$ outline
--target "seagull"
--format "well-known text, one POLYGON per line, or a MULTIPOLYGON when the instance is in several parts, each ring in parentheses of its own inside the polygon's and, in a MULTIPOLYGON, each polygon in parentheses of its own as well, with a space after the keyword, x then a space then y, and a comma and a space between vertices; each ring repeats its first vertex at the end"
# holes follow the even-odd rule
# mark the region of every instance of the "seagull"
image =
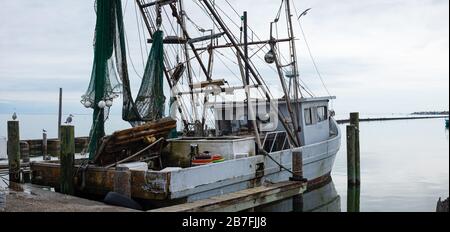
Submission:
POLYGON ((48 132, 44 129, 42 129, 43 133, 44 133, 48 132))
POLYGON ((298 18, 299 20, 302 16, 306 16, 308 13, 312 8, 309 8, 302 13, 300 15, 298 18))
POLYGON ((15 111, 12 116, 12 119, 15 121, 17 119, 17 115, 15 111))
POLYGON ((73 116, 74 117, 71 113, 68 118, 67 118, 65 123, 67 124, 71 124, 73 120, 73 116))

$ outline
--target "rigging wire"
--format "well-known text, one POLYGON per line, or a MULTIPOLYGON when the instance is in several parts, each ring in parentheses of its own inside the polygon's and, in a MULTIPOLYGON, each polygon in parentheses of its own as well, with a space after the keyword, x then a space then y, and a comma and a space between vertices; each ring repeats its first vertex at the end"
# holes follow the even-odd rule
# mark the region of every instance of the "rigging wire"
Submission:
MULTIPOLYGON (((239 27, 231 18, 226 12, 219 7, 217 7, 231 22, 232 20, 232 24, 233 24, 239 28, 239 27)), ((260 78, 265 86, 266 86, 269 94, 273 99, 273 96, 270 90, 270 88, 268 88, 267 82, 263 79, 265 78, 260 78)), ((267 53, 269 51, 271 50, 264 45, 260 45, 262 46, 257 46, 261 50, 265 48, 267 53)), ((254 68, 257 73, 259 77, 262 77, 255 65, 256 64, 251 63, 252 67, 254 68)), ((261 61, 264 63, 265 63, 265 61, 259 54, 255 53, 254 55, 261 61)), ((236 14, 238 17, 239 15, 239 14, 232 5, 228 2, 227 1, 228 4, 236 14)), ((250 30, 255 37, 259 40, 261 40, 259 36, 249 27, 250 30)), ((277 71, 273 66, 269 65, 268 67, 276 73, 277 73, 277 71)), ((286 62, 287 62, 285 57, 281 54, 280 53, 281 58, 286 62)), ((260 93, 262 94, 260 95, 264 97, 264 93, 260 93)))
MULTIPOLYGON (((130 60, 130 62, 134 71, 138 78, 143 79, 143 77, 139 73, 136 68, 135 66, 132 58, 130 53, 131 52, 127 52, 128 57, 130 60)), ((126 46, 128 49, 128 51, 130 51, 130 48, 127 34, 124 28, 125 42, 126 40, 126 46)))
MULTIPOLYGON (((219 61, 228 69, 239 82, 242 82, 241 77, 234 72, 224 61, 221 57, 221 56, 227 59, 227 60, 231 61, 231 59, 230 59, 223 54, 217 51, 217 52, 220 56, 218 56, 219 61)), ((234 62, 233 60, 232 62, 234 62)))
MULTIPOLYGON (((152 13, 148 13, 149 17, 150 15, 150 19, 153 23, 153 18, 155 17, 156 19, 156 14, 155 16, 153 12, 152 13)), ((171 63, 171 60, 166 57, 166 62, 169 67, 173 67, 171 63)), ((177 53, 174 47, 176 45, 172 45, 168 47, 170 47, 176 56, 177 53)), ((186 104, 184 98, 182 98, 181 97, 180 102, 183 106, 183 108, 186 104)), ((162 26, 162 30, 165 32, 163 33, 167 33, 167 30, 164 24, 162 26)), ((195 75, 193 75, 194 79, 199 80, 197 76, 195 75)), ((170 19, 168 19, 169 23, 171 23, 170 19)), ((192 104, 197 104, 194 102, 192 102, 192 104)), ((197 58, 195 57, 191 58, 193 59, 197 58)), ((200 76, 201 74, 199 73, 198 75, 200 76)), ((166 53, 168 52, 166 49, 166 53)), ((203 54, 202 52, 200 55, 203 54)), ((188 112, 187 110, 184 111, 188 112)), ((199 99, 198 101, 200 101, 199 99)))
POLYGON ((134 4, 135 12, 136 26, 137 26, 139 42, 140 48, 140 52, 142 61, 142 65, 145 70, 145 61, 144 57, 143 50, 142 42, 140 38, 141 38, 141 32, 140 25, 138 17, 137 4, 134 4))
MULTIPOLYGON (((270 89, 264 79, 265 78, 260 78, 260 79, 265 86, 266 86, 269 96, 273 98, 273 96, 270 90, 270 89)), ((228 16, 221 8, 217 6, 216 8, 220 10, 232 23, 233 24, 239 28, 241 28, 228 16)), ((254 69, 257 75, 257 76, 262 77, 258 70, 252 62, 250 62, 250 64, 254 69)), ((258 90, 263 97, 266 95, 261 91, 263 90, 258 89, 258 90)), ((231 31, 225 24, 225 30, 231 31)), ((238 39, 233 33, 232 35, 236 41, 238 39)), ((257 57, 264 61, 258 54, 257 57)), ((224 41, 229 42, 227 38, 224 39, 226 40, 224 41)), ((234 52, 237 57, 237 54, 235 50, 234 52)), ((219 16, 221 18, 222 22, 224 20, 219 16)), ((215 23, 216 23, 214 19, 213 21, 215 23)), ((203 5, 200 6, 204 7, 203 5)), ((216 27, 220 28, 219 26, 216 27)), ((254 82, 253 78, 252 81, 254 82)), ((272 69, 274 68, 272 67, 271 67, 272 69)))
MULTIPOLYGON (((300 88, 301 88, 312 97, 314 97, 314 95, 307 85, 300 79, 300 88)), ((277 15, 277 18, 281 17, 281 12, 284 1, 285 0, 282 0, 279 11, 277 15)), ((279 54, 279 55, 284 62, 288 63, 287 59, 284 57, 282 53, 279 54)), ((232 5, 226 0, 228 4, 238 16, 240 16, 239 15, 232 5)), ((250 29, 255 36, 256 36, 258 40, 261 40, 257 34, 252 30, 250 29)), ((278 29, 278 25, 276 23, 277 37, 279 37, 278 29)), ((278 72, 277 71, 274 67, 270 66, 269 66, 274 72, 278 72)), ((257 56, 261 61, 265 62, 264 60, 261 56, 257 56)), ((278 48, 280 48, 280 46, 278 43, 278 48)), ((226 13, 222 11, 225 15, 226 13)), ((267 85, 265 82, 264 84, 267 86, 267 85)), ((264 48, 264 45, 263 46, 264 48)))
MULTIPOLYGON (((155 25, 153 25, 153 15, 147 10, 145 9, 144 8, 142 17, 147 17, 152 25, 148 25, 151 27, 155 28, 155 25)), ((167 68, 167 66, 171 67, 171 65, 170 61, 167 57, 166 52, 167 52, 166 50, 164 57, 165 62, 166 66, 167 68)), ((180 105, 183 109, 185 104, 183 100, 178 98, 179 101, 180 99, 180 105)), ((186 117, 186 114, 184 113, 183 112, 182 116, 186 117)), ((163 31, 165 31, 165 29, 163 26, 163 31)), ((184 109, 182 110, 188 112, 184 109)), ((144 20, 143 18, 142 20, 144 20)))
MULTIPOLYGON (((240 15, 230 2, 227 0, 225 0, 228 5, 237 16, 240 17, 240 15)), ((262 39, 257 35, 259 34, 255 33, 253 29, 249 26, 248 27, 251 32, 252 37, 255 36, 258 40, 262 41, 262 39)), ((282 55, 284 54, 280 54, 281 59, 285 62, 287 62, 287 59, 282 55)), ((263 45, 262 48, 263 46, 266 50, 265 51, 266 53, 270 51, 271 50, 263 45)), ((281 3, 279 13, 276 15, 280 14, 281 16, 281 11, 283 4, 282 5, 281 3)), ((223 14, 228 15, 222 10, 221 10, 223 14)), ((227 17, 227 18, 233 22, 231 18, 229 17, 227 17)), ((261 58, 263 62, 265 60, 261 58)), ((281 0, 283 1, 285 0, 281 0)), ((237 25, 236 23, 235 25, 237 25)), ((275 69, 274 71, 276 71, 275 69)))
MULTIPOLYGON (((143 78, 138 72, 135 66, 132 58, 130 52, 127 52, 127 55, 129 59, 133 69, 138 78, 143 79, 143 78)), ((130 51, 130 48, 127 33, 125 28, 122 28, 123 30, 124 35, 127 49, 127 51, 130 51)), ((128 4, 128 0, 127 0, 125 6, 123 14, 123 20, 125 20, 126 16, 127 8, 128 4)))
POLYGON ((310 46, 305 33, 301 24, 299 14, 298 16, 298 11, 295 4, 295 1, 293 1, 294 10, 295 10, 297 18, 297 21, 301 30, 302 35, 308 51, 310 57, 314 67, 323 86, 329 96, 331 96, 331 94, 325 83, 323 78, 318 68, 318 66, 312 54, 310 46))

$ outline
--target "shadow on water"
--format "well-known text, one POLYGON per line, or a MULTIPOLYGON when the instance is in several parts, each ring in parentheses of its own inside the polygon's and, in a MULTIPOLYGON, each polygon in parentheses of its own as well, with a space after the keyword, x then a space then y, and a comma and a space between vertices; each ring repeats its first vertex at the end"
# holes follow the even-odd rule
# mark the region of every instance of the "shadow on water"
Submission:
POLYGON ((334 182, 330 180, 330 181, 323 185, 310 190, 303 194, 298 196, 265 206, 259 207, 254 211, 259 212, 342 212, 341 205, 341 199, 337 192, 334 182))

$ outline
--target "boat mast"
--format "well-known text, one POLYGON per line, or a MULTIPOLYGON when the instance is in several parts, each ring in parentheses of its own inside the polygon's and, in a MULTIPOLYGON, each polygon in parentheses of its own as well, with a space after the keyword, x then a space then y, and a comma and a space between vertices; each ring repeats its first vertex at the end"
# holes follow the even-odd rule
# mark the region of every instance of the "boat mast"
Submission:
POLYGON ((249 114, 247 117, 247 127, 249 132, 251 132, 251 127, 253 126, 257 140, 260 141, 259 133, 258 128, 256 122, 256 118, 253 110, 252 99, 251 101, 250 82, 249 60, 248 41, 248 15, 246 10, 243 15, 243 21, 244 41, 244 52, 245 60, 248 62, 245 62, 245 89, 247 100, 247 111, 249 114))
MULTIPOLYGON (((142 0, 135 0, 136 4, 137 4, 142 16, 148 32, 150 36, 150 38, 153 38, 154 33, 155 32, 151 29, 156 27, 152 24, 154 23, 150 21, 150 15, 147 9, 146 8, 150 6, 144 2, 146 1, 142 0)), ((177 99, 180 103, 177 108, 182 118, 183 123, 186 130, 189 126, 189 121, 185 118, 186 116, 184 111, 188 112, 184 108, 182 102, 178 97, 177 99)), ((164 69, 165 76, 170 89, 172 89, 175 87, 173 82, 172 81, 171 77, 172 75, 165 65, 164 65, 163 69, 164 69)), ((168 63, 168 60, 166 54, 164 54, 164 58, 166 63, 168 63)))
MULTIPOLYGON (((254 69, 250 64, 250 61, 245 59, 245 56, 238 44, 235 40, 233 36, 219 16, 215 11, 211 5, 208 0, 201 0, 206 7, 206 9, 210 12, 214 19, 225 33, 227 37, 230 41, 232 45, 235 49, 239 57, 244 60, 245 64, 248 65, 248 69, 251 74, 255 79, 259 86, 261 86, 267 100, 271 103, 272 107, 276 106, 272 103, 271 98, 267 91, 264 87, 263 83, 258 76, 258 75, 254 69)), ((287 123, 285 116, 279 111, 278 112, 279 121, 281 122, 287 133, 289 138, 294 146, 299 147, 300 143, 296 139, 295 133, 292 132, 287 123)), ((263 149, 260 144, 258 144, 260 149, 263 149)))
MULTIPOLYGON (((195 119, 198 119, 198 114, 197 110, 195 106, 195 101, 196 101, 195 97, 193 93, 193 84, 192 71, 191 60, 187 44, 183 44, 184 52, 187 68, 188 83, 191 94, 191 98, 192 104, 191 102, 192 107, 192 111, 195 119)), ((186 28, 186 13, 184 10, 183 0, 179 0, 179 7, 181 18, 182 27, 186 28)), ((187 40, 187 38, 186 38, 183 33, 183 39, 187 40)))
MULTIPOLYGON (((285 0, 286 8, 286 13, 288 28, 288 36, 290 39, 290 43, 289 41, 290 47, 290 55, 292 68, 291 70, 291 74, 294 81, 293 91, 294 95, 294 104, 295 114, 297 117, 300 112, 299 111, 298 104, 299 96, 299 92, 301 97, 303 97, 301 92, 299 88, 299 81, 298 62, 296 52, 295 36, 294 33, 292 20, 293 14, 292 16, 291 9, 290 0, 285 0)), ((298 134, 301 130, 300 126, 296 127, 294 131, 298 134)), ((298 123, 298 118, 294 118, 291 120, 297 120, 298 123)))
POLYGON ((299 128, 298 123, 299 121, 297 120, 298 116, 298 111, 296 112, 293 111, 292 106, 291 96, 289 95, 288 88, 286 84, 284 75, 282 70, 282 66, 280 63, 279 57, 278 57, 276 49, 276 42, 270 42, 271 49, 272 53, 273 51, 274 61, 276 65, 278 74, 285 96, 286 103, 289 114, 291 118, 292 124, 293 127, 296 133, 295 134, 296 138, 300 145, 300 141, 299 131, 295 128, 299 128))
POLYGON ((177 11, 176 7, 174 3, 169 3, 169 5, 172 10, 172 14, 176 19, 177 23, 180 25, 184 36, 188 41, 188 42, 187 42, 194 54, 200 66, 208 81, 212 81, 211 76, 210 77, 207 69, 196 49, 194 44, 188 40, 192 39, 191 38, 186 28, 186 27, 183 26, 182 20, 177 11))

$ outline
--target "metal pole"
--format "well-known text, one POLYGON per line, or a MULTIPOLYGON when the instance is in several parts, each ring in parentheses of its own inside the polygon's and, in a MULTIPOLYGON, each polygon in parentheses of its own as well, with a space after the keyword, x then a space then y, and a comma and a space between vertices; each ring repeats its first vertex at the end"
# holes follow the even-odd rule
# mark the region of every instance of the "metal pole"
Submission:
MULTIPOLYGON (((248 15, 246 10, 244 13, 244 52, 244 56, 246 61, 249 61, 248 44, 248 15)), ((245 62, 245 70, 246 84, 247 86, 250 85, 250 77, 249 66, 249 62, 245 62)))
MULTIPOLYGON (((188 43, 196 58, 203 72, 206 76, 207 80, 210 81, 212 80, 210 75, 209 74, 207 69, 200 57, 193 43, 189 43, 188 41, 188 43)), ((186 39, 189 40, 190 38, 190 37, 186 29, 183 25, 183 24, 182 20, 178 14, 176 7, 174 4, 169 4, 172 10, 173 15, 177 20, 178 23, 181 27, 183 33, 186 39)))
MULTIPOLYGON (((232 34, 227 30, 225 25, 218 15, 212 7, 208 0, 202 0, 208 10, 222 29, 223 29, 225 33, 235 49, 236 49, 237 54, 243 59, 245 63, 248 63, 250 72, 254 77, 259 86, 263 86, 263 82, 259 79, 258 75, 251 65, 250 66, 249 60, 245 60, 245 57, 242 51, 239 47, 232 34)), ((286 118, 284 116, 277 108, 279 120, 281 122, 288 135, 290 140, 292 141, 293 145, 298 147, 301 145, 297 143, 294 133, 293 134, 291 130, 287 124, 286 118)), ((271 104, 273 108, 274 104, 270 101, 272 99, 271 98, 266 89, 261 89, 263 90, 266 96, 267 99, 271 104)))
POLYGON ((62 98, 63 90, 61 87, 59 90, 59 102, 58 119, 58 137, 59 141, 61 139, 60 136, 60 132, 61 134, 60 128, 62 124, 62 98))
MULTIPOLYGON (((300 128, 299 126, 298 113, 299 113, 297 109, 298 108, 294 108, 297 110, 296 112, 293 111, 292 106, 291 98, 290 98, 288 90, 285 82, 283 73, 281 67, 281 65, 276 52, 276 48, 273 42, 271 45, 270 45, 275 57, 274 58, 277 68, 278 73, 282 86, 285 96, 287 107, 288 110, 292 121, 297 141, 300 145, 301 142, 300 137, 298 129, 300 128)), ((293 104, 297 105, 297 101, 293 104)))
MULTIPOLYGON (((136 0, 136 2, 143 18, 143 19, 148 31, 151 38, 153 37, 154 33, 151 28, 154 28, 147 17, 147 14, 144 7, 140 0, 136 0)), ((175 87, 174 84, 171 79, 171 75, 170 70, 169 72, 164 64, 163 70, 166 78, 166 80, 171 90, 175 87)), ((186 116, 181 107, 177 107, 179 112, 181 116, 185 118, 186 116)), ((187 128, 189 124, 186 119, 182 119, 183 123, 187 128)), ((165 53, 164 55, 164 59, 165 63, 168 63, 167 55, 165 53)), ((178 102, 179 100, 180 105, 182 105, 182 102, 177 98, 178 102)))
MULTIPOLYGON (((290 5, 290 0, 286 0, 286 8, 288 27, 288 32, 289 36, 287 36, 291 39, 290 44, 291 61, 293 66, 292 69, 292 73, 294 81, 294 105, 295 115, 294 113, 295 118, 292 118, 293 122, 295 120, 297 123, 293 125, 297 127, 294 129, 297 136, 301 129, 298 123, 300 119, 298 117, 299 111, 298 102, 299 98, 298 93, 299 93, 298 70, 298 65, 296 53, 296 50, 294 34, 292 21, 292 17, 290 5)), ((301 91, 300 94, 301 96, 301 91)))
MULTIPOLYGON (((191 60, 187 44, 183 44, 187 69, 188 82, 191 93, 193 90, 193 84, 192 71, 191 60)), ((185 27, 186 29, 186 16, 184 10, 183 0, 179 0, 179 5, 182 25, 179 27, 185 27)), ((195 107, 195 97, 193 93, 191 95, 192 106, 192 110, 195 119, 198 119, 198 113, 195 107)), ((183 33, 183 38, 187 40, 187 39, 183 33)), ((188 125, 184 125, 187 127, 188 129, 188 125)))
MULTIPOLYGON (((243 30, 244 34, 244 52, 245 60, 247 61, 249 60, 248 47, 248 26, 247 11, 244 11, 243 16, 243 22, 244 26, 243 30)), ((251 95, 249 87, 250 83, 250 78, 249 67, 248 62, 245 62, 245 69, 244 67, 245 73, 245 82, 247 99, 248 105, 247 103, 248 111, 246 112, 249 112, 252 106, 251 105, 251 95)), ((247 115, 247 126, 249 133, 251 130, 251 120, 253 120, 253 118, 250 119, 249 115, 247 115)))

